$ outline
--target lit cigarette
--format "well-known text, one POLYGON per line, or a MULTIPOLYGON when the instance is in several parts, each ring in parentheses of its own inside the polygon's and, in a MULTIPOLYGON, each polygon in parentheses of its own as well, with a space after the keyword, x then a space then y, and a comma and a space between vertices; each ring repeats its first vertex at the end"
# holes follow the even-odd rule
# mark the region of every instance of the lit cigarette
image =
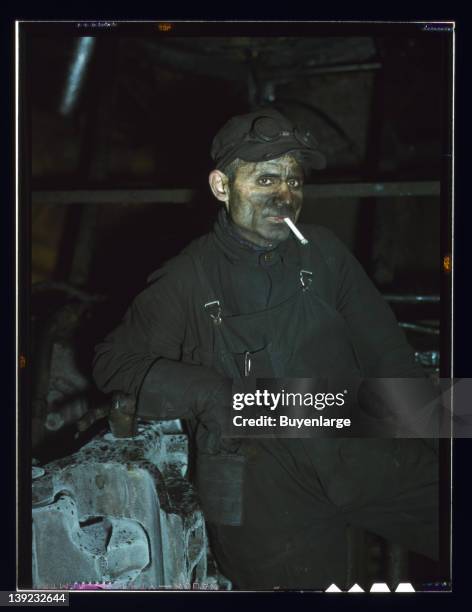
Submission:
POLYGON ((289 217, 284 217, 283 219, 284 221, 289 227, 302 244, 304 245, 308 244, 308 241, 302 234, 294 224, 289 217))

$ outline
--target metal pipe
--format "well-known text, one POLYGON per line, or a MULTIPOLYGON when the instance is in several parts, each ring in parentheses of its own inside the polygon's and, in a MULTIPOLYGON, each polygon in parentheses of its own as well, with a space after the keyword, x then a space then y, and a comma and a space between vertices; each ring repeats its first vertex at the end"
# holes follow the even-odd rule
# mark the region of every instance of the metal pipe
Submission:
POLYGON ((293 70, 289 72, 283 72, 279 69, 276 74, 272 71, 261 71, 261 78, 270 80, 276 85, 280 85, 301 78, 309 78, 313 76, 329 74, 356 73, 368 71, 375 71, 382 68, 382 64, 378 62, 367 62, 367 63, 310 67, 303 68, 297 71, 293 70))
POLYGON ((341 197, 358 198, 373 197, 377 198, 386 197, 438 196, 440 195, 440 181, 413 181, 411 182, 405 182, 343 183, 308 185, 304 186, 304 191, 305 197, 328 198, 341 197))
MULTIPOLYGON (((32 195, 33 204, 37 203, 50 204, 76 204, 80 203, 101 204, 124 204, 169 203, 181 204, 190 202, 199 192, 195 189, 134 189, 112 190, 102 190, 34 191, 32 195)), ((344 198, 385 197, 438 196, 440 191, 440 183, 436 181, 424 181, 420 182, 382 183, 349 183, 304 185, 305 198, 344 198)))
POLYGON ((305 69, 302 71, 305 76, 320 74, 339 73, 354 72, 370 71, 380 69, 383 65, 379 62, 365 62, 367 63, 352 64, 327 66, 323 66, 314 68, 305 69))
POLYGON ((70 66, 65 87, 60 106, 60 114, 65 115, 70 114, 76 105, 78 98, 86 73, 87 68, 90 61, 95 44, 95 37, 80 37, 77 42, 72 60, 70 66))
POLYGON ((440 303, 440 295, 416 295, 412 294, 400 295, 386 294, 382 296, 388 301, 394 303, 414 304, 419 303, 440 303))
POLYGON ((441 331, 437 328, 416 324, 413 323, 399 322, 399 326, 403 328, 422 333, 430 335, 439 335, 441 331))
POLYGON ((122 190, 78 190, 56 191, 38 191, 34 192, 32 197, 33 203, 64 204, 138 204, 161 203, 174 203, 181 204, 190 202, 197 194, 197 190, 189 189, 142 189, 138 190, 134 189, 124 189, 122 190))

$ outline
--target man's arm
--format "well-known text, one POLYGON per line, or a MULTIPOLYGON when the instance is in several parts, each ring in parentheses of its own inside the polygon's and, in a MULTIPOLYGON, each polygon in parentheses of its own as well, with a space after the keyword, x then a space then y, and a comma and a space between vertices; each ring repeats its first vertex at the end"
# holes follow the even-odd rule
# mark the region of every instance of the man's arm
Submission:
POLYGON ((137 397, 137 412, 139 416, 162 419, 201 417, 223 402, 228 401, 228 380, 209 368, 180 362, 187 320, 187 303, 191 296, 189 288, 192 277, 184 262, 173 260, 152 277, 158 279, 137 296, 127 311, 121 324, 96 347, 93 368, 93 376, 98 387, 105 393, 120 392, 137 397))
POLYGON ((402 329, 400 328, 393 312, 357 260, 342 242, 330 231, 324 228, 318 228, 320 236, 319 244, 329 268, 336 298, 336 308, 345 319, 361 360, 365 376, 370 377, 424 377, 424 371, 415 361, 413 352, 402 329))
POLYGON ((438 401, 438 394, 420 366, 415 362, 414 353, 397 321, 393 312, 357 260, 343 244, 330 231, 323 228, 320 232, 320 247, 324 254, 333 280, 336 299, 336 307, 345 320, 362 365, 365 380, 359 392, 359 400, 367 413, 386 419, 393 416, 406 432, 417 432, 419 437, 435 436, 439 422, 441 407, 438 401))

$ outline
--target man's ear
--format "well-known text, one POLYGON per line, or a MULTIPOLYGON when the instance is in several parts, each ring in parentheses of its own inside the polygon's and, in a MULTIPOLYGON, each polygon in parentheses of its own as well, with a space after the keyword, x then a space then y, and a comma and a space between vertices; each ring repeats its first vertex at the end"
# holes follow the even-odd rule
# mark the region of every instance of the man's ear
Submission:
POLYGON ((210 187, 214 196, 220 201, 224 203, 226 208, 228 209, 229 201, 229 183, 228 178, 225 174, 218 170, 213 170, 209 176, 209 181, 210 187))

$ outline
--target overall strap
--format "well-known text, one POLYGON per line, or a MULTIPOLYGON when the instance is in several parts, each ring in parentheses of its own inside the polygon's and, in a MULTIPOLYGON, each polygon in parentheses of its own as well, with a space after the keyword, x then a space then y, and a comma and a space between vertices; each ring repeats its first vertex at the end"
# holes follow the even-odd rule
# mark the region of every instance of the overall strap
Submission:
POLYGON ((222 307, 217 295, 213 289, 204 268, 203 256, 199 253, 193 258, 198 279, 205 295, 209 296, 206 302, 202 303, 202 307, 209 316, 213 322, 213 352, 219 351, 228 355, 225 362, 226 371, 231 372, 230 376, 233 378, 240 378, 240 374, 229 347, 223 330, 222 307))
POLYGON ((220 301, 216 293, 213 289, 210 283, 207 275, 204 270, 202 256, 196 255, 193 259, 195 265, 197 276, 204 293, 208 296, 208 300, 203 305, 204 310, 210 317, 215 325, 220 325, 222 322, 222 309, 220 301))

